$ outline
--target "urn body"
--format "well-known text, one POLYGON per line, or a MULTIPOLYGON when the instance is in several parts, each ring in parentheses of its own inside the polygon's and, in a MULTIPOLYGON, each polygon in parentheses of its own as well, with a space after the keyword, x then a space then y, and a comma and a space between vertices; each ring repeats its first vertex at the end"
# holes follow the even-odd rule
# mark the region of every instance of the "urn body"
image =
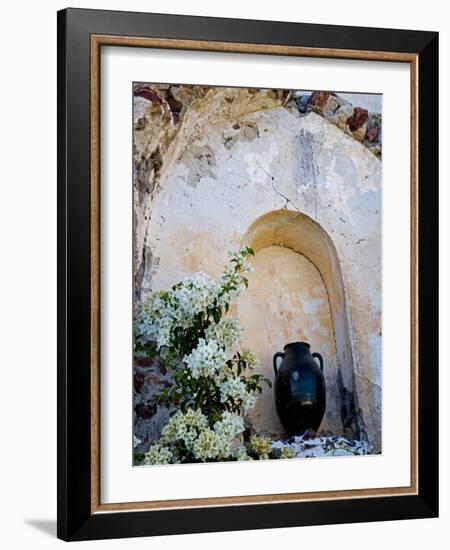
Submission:
POLYGON ((311 429, 317 431, 324 416, 326 404, 326 397, 325 382, 323 374, 323 359, 319 353, 311 353, 309 344, 305 342, 294 342, 284 346, 284 353, 278 352, 273 356, 273 364, 275 373, 274 394, 277 413, 283 426, 289 435, 302 435, 306 430, 311 429), (279 365, 278 358, 283 358, 279 365), (318 364, 315 358, 319 360, 318 364))

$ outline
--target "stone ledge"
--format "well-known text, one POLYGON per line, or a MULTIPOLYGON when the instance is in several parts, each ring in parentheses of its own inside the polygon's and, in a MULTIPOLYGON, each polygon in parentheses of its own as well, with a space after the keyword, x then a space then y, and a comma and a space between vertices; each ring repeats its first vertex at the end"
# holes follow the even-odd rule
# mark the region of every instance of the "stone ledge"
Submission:
POLYGON ((334 92, 319 91, 309 92, 297 91, 293 93, 292 99, 300 113, 306 114, 312 111, 320 115, 335 125, 348 135, 360 142, 376 156, 381 159, 382 153, 381 126, 381 113, 369 113, 367 109, 354 105, 334 92))
POLYGON ((365 455, 369 454, 371 450, 367 443, 357 440, 348 439, 344 437, 336 435, 324 435, 306 432, 303 436, 294 436, 286 440, 280 440, 272 442, 272 449, 281 449, 286 448, 295 452, 297 458, 308 458, 365 455))

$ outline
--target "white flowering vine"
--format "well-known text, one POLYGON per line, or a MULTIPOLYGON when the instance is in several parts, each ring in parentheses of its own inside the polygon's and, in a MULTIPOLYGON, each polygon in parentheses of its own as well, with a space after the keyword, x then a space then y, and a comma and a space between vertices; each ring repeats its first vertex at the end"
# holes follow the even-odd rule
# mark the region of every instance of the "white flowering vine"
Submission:
POLYGON ((152 445, 140 463, 145 464, 160 464, 269 458, 270 450, 264 440, 254 440, 252 445, 244 441, 245 415, 255 404, 263 382, 271 383, 260 374, 252 372, 259 364, 254 352, 240 349, 242 331, 238 321, 228 315, 230 306, 248 285, 246 275, 251 269, 248 257, 254 254, 249 246, 231 255, 221 276, 215 280, 203 273, 184 278, 168 291, 154 292, 142 307, 137 317, 135 336, 136 354, 156 360, 166 372, 170 372, 172 383, 158 394, 156 404, 166 406, 174 412, 162 430, 160 439, 152 445))

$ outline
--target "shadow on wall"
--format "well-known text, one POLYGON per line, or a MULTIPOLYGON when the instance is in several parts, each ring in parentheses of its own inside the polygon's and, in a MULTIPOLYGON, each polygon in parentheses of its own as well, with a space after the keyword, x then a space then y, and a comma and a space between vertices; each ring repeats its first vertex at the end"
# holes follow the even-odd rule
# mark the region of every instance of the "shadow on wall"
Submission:
POLYGON ((335 247, 330 237, 322 227, 308 216, 304 214, 287 210, 278 210, 266 214, 258 218, 249 228, 243 238, 243 244, 252 246, 256 253, 263 248, 276 246, 287 248, 307 258, 318 270, 325 286, 328 296, 331 313, 336 352, 335 371, 333 378, 337 387, 335 393, 340 401, 336 409, 340 411, 343 432, 348 436, 366 439, 361 420, 355 411, 355 390, 352 352, 343 281, 340 265, 335 247))

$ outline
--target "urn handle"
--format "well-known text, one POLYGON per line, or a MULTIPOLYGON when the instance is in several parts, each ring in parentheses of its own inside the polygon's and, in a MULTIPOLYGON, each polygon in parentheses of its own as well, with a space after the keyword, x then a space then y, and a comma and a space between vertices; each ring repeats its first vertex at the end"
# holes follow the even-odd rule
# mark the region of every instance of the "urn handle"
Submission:
POLYGON ((311 354, 313 358, 317 358, 319 360, 320 366, 321 371, 323 372, 323 364, 324 366, 322 355, 316 352, 315 352, 311 354))
POLYGON ((274 354, 273 359, 273 366, 275 374, 276 376, 278 373, 278 369, 277 360, 279 357, 284 358, 284 356, 285 354, 281 352, 278 352, 274 354))

